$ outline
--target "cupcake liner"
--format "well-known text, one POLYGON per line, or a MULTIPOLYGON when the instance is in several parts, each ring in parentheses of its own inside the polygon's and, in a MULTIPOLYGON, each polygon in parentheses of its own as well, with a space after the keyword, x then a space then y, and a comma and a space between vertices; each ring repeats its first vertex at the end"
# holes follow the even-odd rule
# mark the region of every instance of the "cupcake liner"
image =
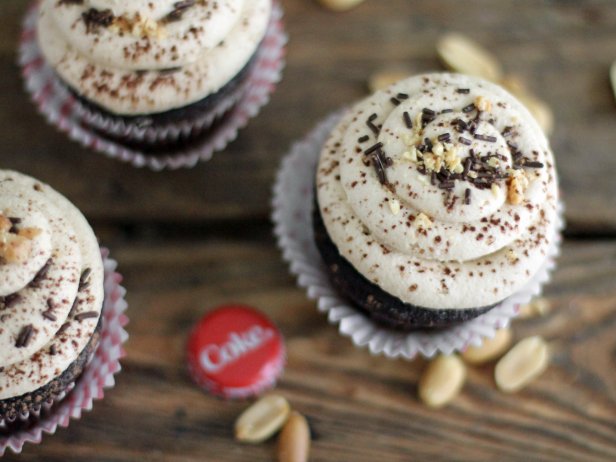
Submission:
MULTIPOLYGON (((10 424, 12 424, 18 420, 22 423, 35 422, 40 416, 42 412, 49 411, 55 402, 59 402, 75 387, 75 382, 72 382, 63 390, 59 393, 54 395, 48 400, 41 404, 33 406, 32 410, 21 412, 14 418, 0 419, 0 430, 6 430, 10 424)), ((94 353, 88 359, 88 363, 93 359, 94 353)))
POLYGON ((36 23, 38 11, 38 1, 32 4, 24 19, 19 50, 19 62, 27 91, 41 114, 54 126, 85 147, 140 168, 147 167, 155 171, 193 167, 200 161, 209 160, 215 151, 220 151, 236 138, 239 130, 267 103, 281 77, 287 40, 282 19, 283 11, 279 2, 274 1, 269 25, 264 38, 256 54, 246 82, 221 100, 201 118, 171 124, 159 129, 141 128, 95 112, 79 101, 57 77, 54 70, 46 63, 39 49, 36 36, 36 23), (222 121, 188 147, 179 148, 169 153, 149 154, 106 137, 102 132, 139 139, 149 142, 174 140, 202 129, 217 120, 222 121))
POLYGON ((127 307, 124 297, 126 291, 120 284, 122 279, 121 275, 115 271, 118 262, 109 258, 109 251, 105 248, 101 248, 105 272, 105 278, 104 283, 105 295, 101 336, 99 345, 82 374, 76 381, 72 390, 65 390, 66 397, 58 396, 54 407, 51 403, 47 403, 42 407, 49 412, 40 412, 41 418, 30 427, 24 430, 18 430, 7 436, 0 435, 0 456, 4 455, 7 449, 11 449, 15 453, 20 453, 25 443, 40 443, 44 432, 50 434, 54 434, 58 427, 67 427, 72 419, 79 419, 84 411, 92 410, 93 401, 102 399, 104 395, 104 390, 113 388, 115 384, 114 375, 121 370, 120 359, 126 355, 122 344, 128 339, 128 335, 124 328, 129 321, 124 312, 127 307))
POLYGON ((527 303, 541 292, 542 285, 550 279, 550 273, 560 252, 563 206, 559 204, 556 236, 545 262, 532 280, 524 288, 489 311, 460 325, 435 332, 400 332, 382 327, 340 295, 331 283, 325 266, 314 242, 311 213, 314 193, 314 178, 321 148, 332 130, 340 119, 344 111, 340 111, 324 119, 304 140, 295 144, 283 160, 273 189, 273 220, 278 244, 283 252, 283 258, 289 263, 291 272, 297 276, 299 285, 306 289, 309 297, 317 300, 319 311, 327 313, 329 322, 338 325, 339 333, 350 338, 357 347, 368 347, 372 354, 382 354, 390 358, 402 357, 410 360, 419 355, 430 357, 438 353, 448 354, 463 350, 470 345, 480 345, 484 338, 492 338, 498 329, 505 328, 518 313, 521 305, 527 303))

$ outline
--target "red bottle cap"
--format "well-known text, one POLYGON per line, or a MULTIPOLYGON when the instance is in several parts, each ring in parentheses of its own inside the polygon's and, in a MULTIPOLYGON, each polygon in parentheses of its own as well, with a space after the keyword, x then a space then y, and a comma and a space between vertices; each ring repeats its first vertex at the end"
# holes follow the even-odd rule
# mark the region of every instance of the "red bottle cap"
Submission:
POLYGON ((265 315, 250 307, 239 305, 228 305, 219 307, 202 318, 193 331, 188 342, 188 360, 189 370, 194 380, 210 393, 227 398, 243 398, 259 394, 262 391, 273 386, 283 370, 285 361, 285 350, 282 336, 276 327, 265 315))

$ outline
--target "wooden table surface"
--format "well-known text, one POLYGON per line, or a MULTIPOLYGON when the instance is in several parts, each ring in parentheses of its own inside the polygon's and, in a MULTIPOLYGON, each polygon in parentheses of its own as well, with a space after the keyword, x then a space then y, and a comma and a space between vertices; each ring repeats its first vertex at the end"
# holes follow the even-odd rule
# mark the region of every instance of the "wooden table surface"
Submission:
POLYGON ((311 461, 527 460, 616 461, 616 239, 616 107, 609 83, 608 68, 616 56, 616 6, 613 1, 451 0, 370 0, 347 14, 331 14, 309 0, 283 0, 290 40, 285 76, 271 102, 225 152, 191 170, 157 173, 133 168, 82 149, 45 124, 23 92, 15 57, 20 20, 27 4, 24 0, 2 0, 0 19, 0 166, 25 172, 46 181, 68 196, 90 219, 96 231, 118 261, 128 290, 130 339, 116 387, 82 419, 36 446, 27 446, 21 456, 6 455, 5 460, 40 461, 269 461, 275 456, 275 442, 253 447, 235 443, 232 436, 233 421, 246 404, 213 399, 200 391, 187 377, 183 351, 189 329, 206 310, 231 300, 257 306, 275 319, 287 339, 288 365, 277 390, 309 418, 314 435, 311 461), (559 268, 545 292, 557 309, 545 318, 514 322, 515 337, 538 333, 548 338, 554 349, 552 365, 544 375, 521 393, 506 396, 495 389, 491 366, 472 368, 462 394, 447 408, 433 412, 415 398, 423 362, 390 361, 355 348, 332 327, 295 284, 277 250, 269 222, 271 185, 280 160, 291 144, 328 113, 365 95, 367 75, 386 67, 405 66, 417 72, 440 69, 433 49, 436 38, 447 30, 460 31, 489 46, 500 57, 507 71, 518 74, 555 109, 556 127, 552 140, 567 208, 568 229, 559 268))

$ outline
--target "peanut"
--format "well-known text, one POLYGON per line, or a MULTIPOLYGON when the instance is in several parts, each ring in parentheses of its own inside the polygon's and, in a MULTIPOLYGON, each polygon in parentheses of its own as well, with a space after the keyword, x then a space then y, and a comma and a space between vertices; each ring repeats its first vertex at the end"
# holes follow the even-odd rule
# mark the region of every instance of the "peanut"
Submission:
POLYGON ((304 416, 294 411, 290 416, 283 428, 280 434, 278 444, 278 458, 279 462, 308 462, 310 447, 310 431, 308 423, 304 416))
POLYGON ((456 72, 481 77, 488 80, 495 81, 501 80, 502 72, 501 65, 493 55, 476 43, 464 36, 452 33, 441 37, 436 46, 438 56, 447 68, 456 72))
POLYGON ((529 184, 528 178, 525 175, 522 170, 517 170, 515 175, 511 177, 508 183, 508 189, 507 198, 509 203, 513 205, 517 205, 521 204, 524 200, 524 195, 529 184))
POLYGON ((453 355, 451 356, 440 356, 429 363, 420 380, 419 385, 419 396, 424 403, 433 408, 438 408, 443 406, 453 400, 459 393, 464 383, 466 376, 466 368, 463 362, 458 356, 453 355))
POLYGON ((338 12, 346 11, 358 5, 365 0, 319 0, 319 3, 329 9, 335 11, 340 11, 338 12))
POLYGON ((551 304, 547 299, 543 298, 536 298, 528 304, 521 306, 519 312, 518 319, 527 319, 536 317, 541 316, 546 316, 550 312, 551 308, 551 304))
POLYGON ((495 369, 495 380, 497 385, 502 391, 510 393, 516 392, 523 388, 542 373, 547 368, 549 360, 549 353, 547 344, 540 336, 534 336, 523 339, 519 342, 504 356, 498 362, 495 369))
POLYGON ((467 362, 471 364, 482 364, 496 359, 506 352, 512 342, 512 333, 510 329, 507 328, 498 330, 493 338, 484 340, 481 346, 472 346, 466 349, 462 354, 462 358, 467 362))
POLYGON ((235 436, 238 441, 249 443, 259 443, 268 439, 281 428, 289 416, 290 412, 290 405, 284 397, 271 394, 260 399, 248 408, 240 415, 235 424, 235 436))
POLYGON ((9 218, 0 213, 0 234, 8 233, 8 232, 11 228, 13 225, 9 218))

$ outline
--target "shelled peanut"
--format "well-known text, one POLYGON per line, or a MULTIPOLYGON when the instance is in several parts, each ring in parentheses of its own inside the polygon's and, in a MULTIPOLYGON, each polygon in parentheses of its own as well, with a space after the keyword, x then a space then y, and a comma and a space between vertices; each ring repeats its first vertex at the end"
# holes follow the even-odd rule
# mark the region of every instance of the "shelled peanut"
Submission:
POLYGON ((292 410, 290 405, 284 397, 275 394, 271 394, 263 397, 251 405, 239 416, 235 423, 235 438, 242 443, 261 443, 269 439, 279 432, 278 447, 278 462, 307 462, 310 450, 310 430, 309 425, 305 417, 296 411, 292 410))
POLYGON ((521 340, 511 349, 513 334, 509 328, 498 330, 492 339, 487 339, 479 346, 471 346, 459 355, 439 356, 429 362, 420 379, 418 389, 419 399, 430 407, 439 408, 453 401, 462 389, 467 375, 465 362, 470 365, 477 366, 497 361, 494 370, 495 383, 501 391, 509 393, 517 392, 529 384, 546 370, 549 363, 549 348, 544 339, 538 336, 529 337, 521 340))
POLYGON ((336 11, 343 12, 341 11, 346 11, 358 5, 365 0, 318 0, 321 5, 331 10, 336 11))

